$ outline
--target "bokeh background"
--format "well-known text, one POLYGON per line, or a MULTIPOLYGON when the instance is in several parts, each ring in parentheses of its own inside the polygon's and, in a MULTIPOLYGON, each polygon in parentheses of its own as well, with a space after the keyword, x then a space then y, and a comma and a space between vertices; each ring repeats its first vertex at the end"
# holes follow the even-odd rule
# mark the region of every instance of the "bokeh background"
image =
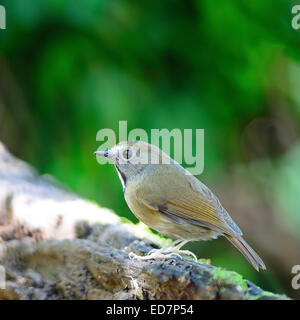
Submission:
POLYGON ((1 2, 7 10, 7 29, 0 32, 0 138, 14 154, 32 164, 43 174, 50 174, 76 192, 114 210, 120 215, 137 222, 125 204, 120 182, 111 165, 99 166, 92 153, 101 145, 96 140, 96 132, 104 127, 118 131, 119 120, 128 120, 128 129, 142 128, 149 132, 153 128, 205 129, 205 170, 199 178, 213 190, 244 231, 246 240, 258 251, 268 267, 266 272, 257 273, 231 245, 224 240, 190 244, 189 248, 204 258, 210 258, 213 264, 235 270, 264 288, 299 298, 300 292, 291 288, 291 266, 300 263, 300 87, 300 34, 291 27, 291 8, 298 1, 274 0, 229 0, 225 1, 197 0, 150 1, 124 0, 9 0, 1 2))

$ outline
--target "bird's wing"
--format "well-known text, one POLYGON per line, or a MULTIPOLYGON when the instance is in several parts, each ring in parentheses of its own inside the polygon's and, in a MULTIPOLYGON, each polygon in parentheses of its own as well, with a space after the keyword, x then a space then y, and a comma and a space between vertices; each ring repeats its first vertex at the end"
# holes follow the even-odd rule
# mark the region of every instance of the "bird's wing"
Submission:
POLYGON ((180 223, 180 220, 189 222, 189 223, 210 229, 217 232, 231 235, 235 235, 235 232, 227 224, 217 213, 214 207, 206 203, 201 200, 199 201, 195 200, 185 199, 182 196, 175 199, 171 199, 163 201, 156 201, 153 199, 149 200, 144 198, 142 201, 144 205, 151 209, 163 214, 172 220, 180 223))
MULTIPOLYGON (((160 172, 159 179, 155 184, 156 177, 150 177, 151 181, 141 184, 136 190, 137 199, 149 208, 167 216, 172 219, 178 221, 181 219, 189 222, 192 224, 202 226, 218 232, 231 235, 242 234, 241 230, 236 225, 211 191, 200 182, 200 187, 205 187, 203 192, 197 187, 193 186, 196 178, 191 176, 179 175, 173 185, 168 184, 169 178, 169 174, 174 172, 166 172, 166 176, 160 172), (153 184, 155 190, 152 189, 153 184)), ((174 174, 178 174, 176 169, 174 174)))

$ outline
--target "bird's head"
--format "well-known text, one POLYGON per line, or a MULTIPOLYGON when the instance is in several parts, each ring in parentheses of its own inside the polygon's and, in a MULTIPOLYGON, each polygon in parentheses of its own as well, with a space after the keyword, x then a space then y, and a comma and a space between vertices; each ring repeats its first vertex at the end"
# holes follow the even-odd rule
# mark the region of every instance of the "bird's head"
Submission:
POLYGON ((127 181, 139 174, 146 168, 150 165, 158 165, 163 163, 167 164, 173 161, 169 156, 157 147, 142 141, 124 141, 119 143, 113 147, 109 150, 101 151, 97 151, 94 153, 98 156, 102 156, 108 158, 115 166, 124 187, 127 181))

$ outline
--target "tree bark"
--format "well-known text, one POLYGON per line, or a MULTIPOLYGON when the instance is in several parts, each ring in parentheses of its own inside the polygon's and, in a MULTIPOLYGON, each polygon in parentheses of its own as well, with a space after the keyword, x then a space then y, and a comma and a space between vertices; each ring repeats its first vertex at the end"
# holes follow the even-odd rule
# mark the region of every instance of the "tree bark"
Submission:
POLYGON ((128 222, 122 222, 119 217, 110 210, 98 206, 70 192, 50 177, 40 176, 27 164, 15 158, 0 143, 0 265, 5 268, 6 280, 6 288, 0 290, 0 299, 177 299, 287 299, 287 297, 264 291, 235 272, 209 265, 204 261, 196 262, 176 257, 171 259, 139 261, 129 259, 128 253, 132 251, 138 254, 146 254, 151 248, 157 248, 166 241, 155 235, 143 225, 134 225, 128 222))

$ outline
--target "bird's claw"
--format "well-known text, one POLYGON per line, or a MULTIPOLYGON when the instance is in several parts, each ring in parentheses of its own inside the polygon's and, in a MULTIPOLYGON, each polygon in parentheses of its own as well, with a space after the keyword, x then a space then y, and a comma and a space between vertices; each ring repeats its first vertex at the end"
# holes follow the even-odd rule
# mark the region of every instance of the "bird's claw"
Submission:
POLYGON ((192 252, 188 250, 179 250, 178 254, 180 255, 181 254, 187 255, 193 257, 193 259, 197 262, 198 260, 195 254, 192 252))
POLYGON ((170 258, 174 256, 175 256, 181 259, 182 261, 183 257, 178 253, 172 252, 174 253, 167 254, 166 256, 170 257, 170 258))
POLYGON ((147 254, 148 255, 150 255, 160 249, 156 249, 154 248, 150 250, 147 254))
POLYGON ((140 256, 132 252, 130 252, 129 255, 128 254, 130 260, 134 261, 135 259, 142 258, 142 256, 140 256))
POLYGON ((151 249, 146 256, 140 256, 132 252, 129 253, 129 259, 133 261, 136 259, 141 260, 161 259, 173 258, 174 256, 180 258, 182 261, 183 257, 182 258, 181 254, 192 256, 195 261, 199 261, 198 260, 195 254, 190 251, 186 250, 179 250, 176 252, 172 252, 172 250, 171 249, 163 251, 164 250, 158 249, 151 249))

